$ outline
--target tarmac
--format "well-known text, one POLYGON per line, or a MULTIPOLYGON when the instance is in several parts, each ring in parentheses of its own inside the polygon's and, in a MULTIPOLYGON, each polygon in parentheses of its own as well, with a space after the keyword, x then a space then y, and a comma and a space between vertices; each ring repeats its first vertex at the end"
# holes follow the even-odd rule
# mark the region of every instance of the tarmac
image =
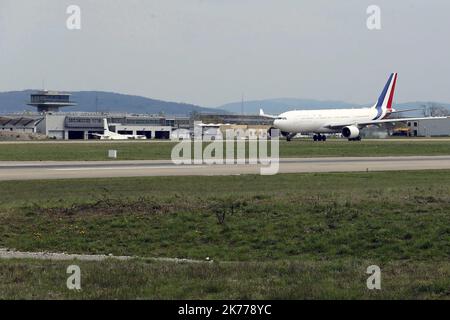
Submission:
MULTIPOLYGON (((54 162, 50 161, 40 162, 20 162, 0 161, 0 181, 29 180, 62 179, 103 178, 166 176, 222 176, 256 174, 261 174, 261 167, 268 167, 260 164, 256 165, 247 164, 231 165, 176 165, 169 161, 153 160, 155 161, 97 161, 81 162, 77 161, 63 162, 54 162)), ((401 171, 428 170, 450 170, 450 156, 410 156, 406 157, 343 157, 321 158, 288 158, 280 159, 278 173, 316 173, 349 172, 401 171)))
MULTIPOLYGON (((21 141, 11 140, 13 141, 5 140, 0 140, 0 145, 23 144, 99 144, 103 143, 108 144, 115 143, 146 143, 153 144, 176 143, 180 141, 164 140, 109 140, 105 141, 97 140, 35 140, 21 141)), ((406 138, 400 138, 378 139, 365 139, 362 141, 375 142, 387 142, 385 143, 394 142, 450 142, 450 138, 444 137, 431 138, 421 137, 415 137, 413 138, 410 137, 406 138)), ((347 143, 347 140, 343 139, 331 139, 328 141, 333 141, 347 143)), ((294 141, 309 141, 312 139, 306 138, 301 139, 297 139, 294 141)))

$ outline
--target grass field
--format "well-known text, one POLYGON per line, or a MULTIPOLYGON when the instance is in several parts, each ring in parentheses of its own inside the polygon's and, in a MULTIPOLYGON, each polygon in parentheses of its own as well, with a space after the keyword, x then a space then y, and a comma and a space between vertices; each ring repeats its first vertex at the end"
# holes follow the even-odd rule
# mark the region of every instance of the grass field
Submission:
MULTIPOLYGON (((133 142, 129 143, 106 143, 47 143, 43 144, 39 143, 0 144, 0 161, 66 161, 73 160, 88 161, 107 160, 107 151, 111 149, 118 150, 119 160, 155 160, 170 159, 171 153, 174 143, 133 142)), ((450 141, 446 140, 439 141, 407 140, 403 141, 367 141, 352 143, 342 140, 330 140, 325 143, 317 143, 307 140, 299 140, 289 143, 282 141, 280 145, 280 157, 304 157, 349 156, 396 156, 419 155, 450 155, 450 141)))
POLYGON ((360 299, 403 299, 407 298, 420 299, 449 299, 450 269, 449 263, 429 263, 421 262, 413 263, 405 261, 384 264, 382 271, 382 291, 367 290, 366 281, 368 276, 365 272, 371 261, 344 260, 328 261, 288 261, 248 263, 180 264, 152 262, 137 260, 129 262, 108 261, 104 262, 50 262, 18 260, 14 261, 0 261, 0 299, 169 299, 360 299), (66 286, 67 276, 65 268, 74 263, 81 267, 81 291, 69 291, 66 286))
POLYGON ((47 181, 0 183, 0 246, 25 251, 42 251, 182 258, 204 260, 208 256, 216 263, 195 265, 158 263, 139 260, 132 262, 81 263, 86 272, 85 290, 77 295, 64 290, 67 263, 46 262, 0 261, 0 297, 47 298, 51 297, 106 298, 385 298, 450 298, 450 171, 424 172, 319 174, 298 174, 273 176, 211 177, 160 177, 127 179, 47 181), (382 267, 385 286, 381 292, 373 293, 365 289, 366 269, 371 263, 382 267), (36 280, 40 285, 31 287, 36 280))

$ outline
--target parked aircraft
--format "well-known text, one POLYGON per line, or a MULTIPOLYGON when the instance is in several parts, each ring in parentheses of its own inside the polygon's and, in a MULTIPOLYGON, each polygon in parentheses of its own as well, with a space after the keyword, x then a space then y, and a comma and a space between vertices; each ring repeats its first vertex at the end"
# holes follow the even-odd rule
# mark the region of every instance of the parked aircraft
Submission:
POLYGON ((148 138, 144 135, 125 135, 110 131, 109 128, 108 124, 107 119, 103 119, 104 134, 91 134, 96 137, 97 137, 101 140, 145 140, 148 138))

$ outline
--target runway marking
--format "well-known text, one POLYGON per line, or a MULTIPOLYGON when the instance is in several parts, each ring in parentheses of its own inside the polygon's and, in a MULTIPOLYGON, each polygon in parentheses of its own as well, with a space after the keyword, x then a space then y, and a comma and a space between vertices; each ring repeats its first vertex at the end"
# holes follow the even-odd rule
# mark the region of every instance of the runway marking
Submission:
POLYGON ((144 170, 153 169, 185 169, 200 168, 204 168, 207 166, 177 166, 174 165, 170 166, 147 166, 123 167, 119 166, 115 167, 93 167, 71 168, 67 168, 49 169, 46 170, 50 171, 89 171, 96 170, 94 171, 101 170, 133 170, 146 169, 144 170))

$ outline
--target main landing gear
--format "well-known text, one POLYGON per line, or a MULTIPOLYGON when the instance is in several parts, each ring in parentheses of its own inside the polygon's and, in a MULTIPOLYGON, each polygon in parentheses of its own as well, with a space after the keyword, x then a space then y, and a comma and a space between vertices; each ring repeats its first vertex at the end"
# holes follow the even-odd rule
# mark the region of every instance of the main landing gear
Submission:
POLYGON ((324 135, 318 134, 313 136, 313 140, 316 142, 319 141, 323 141, 323 142, 327 141, 327 137, 324 135))
POLYGON ((351 142, 357 141, 358 142, 362 140, 361 136, 356 137, 358 138, 351 138, 347 140, 351 142))
MULTIPOLYGON (((315 134, 313 137, 313 140, 316 142, 323 142, 327 141, 327 136, 319 134, 315 134)), ((286 138, 288 142, 291 142, 293 138, 298 134, 295 133, 293 134, 285 134, 286 138)))

